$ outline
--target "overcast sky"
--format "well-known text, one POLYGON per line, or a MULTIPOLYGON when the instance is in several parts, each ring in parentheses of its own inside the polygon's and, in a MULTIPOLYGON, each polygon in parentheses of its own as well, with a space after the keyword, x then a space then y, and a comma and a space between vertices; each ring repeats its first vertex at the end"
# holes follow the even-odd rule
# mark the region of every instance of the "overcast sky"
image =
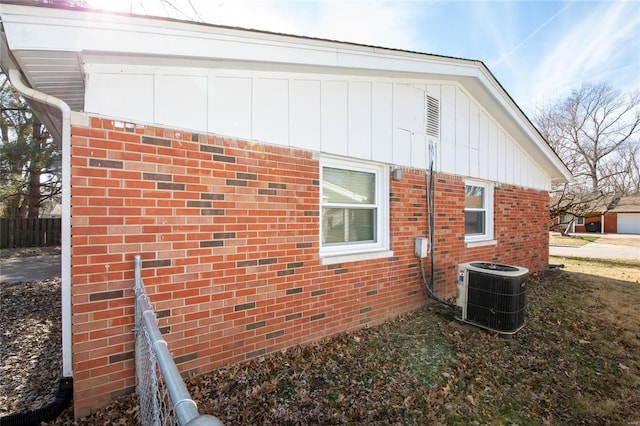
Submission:
POLYGON ((429 53, 483 61, 507 91, 527 113, 544 102, 556 100, 584 82, 605 82, 622 91, 640 90, 640 0, 620 1, 400 1, 275 1, 173 0, 181 13, 160 6, 160 0, 90 0, 95 6, 115 8, 127 12, 166 15, 177 18, 198 20, 210 23, 257 29, 429 53))

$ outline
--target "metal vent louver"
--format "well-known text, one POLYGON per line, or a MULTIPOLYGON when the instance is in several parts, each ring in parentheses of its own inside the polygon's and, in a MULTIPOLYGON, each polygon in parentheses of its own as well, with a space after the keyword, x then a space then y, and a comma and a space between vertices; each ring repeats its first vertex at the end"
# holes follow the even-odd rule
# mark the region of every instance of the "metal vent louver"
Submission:
POLYGON ((427 135, 437 139, 441 136, 439 134, 440 126, 440 109, 439 100, 436 98, 425 93, 426 121, 426 127, 425 132, 427 135))

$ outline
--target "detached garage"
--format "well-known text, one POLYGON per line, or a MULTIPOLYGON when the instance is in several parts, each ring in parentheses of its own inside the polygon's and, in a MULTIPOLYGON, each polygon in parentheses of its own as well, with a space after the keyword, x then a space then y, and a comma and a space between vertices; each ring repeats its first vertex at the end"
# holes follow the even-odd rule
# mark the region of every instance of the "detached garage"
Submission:
POLYGON ((608 206, 608 210, 600 215, 604 225, 603 229, 605 233, 634 234, 640 234, 640 197, 620 197, 613 200, 608 206))
POLYGON ((640 213, 619 213, 617 216, 617 225, 618 233, 625 234, 640 234, 640 213))

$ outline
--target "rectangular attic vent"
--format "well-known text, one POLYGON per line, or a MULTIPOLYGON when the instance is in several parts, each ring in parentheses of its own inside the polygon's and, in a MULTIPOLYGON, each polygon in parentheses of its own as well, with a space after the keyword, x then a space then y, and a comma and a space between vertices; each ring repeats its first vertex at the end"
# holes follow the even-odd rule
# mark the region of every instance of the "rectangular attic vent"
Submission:
POLYGON ((434 138, 439 139, 440 121, 440 110, 439 99, 436 98, 425 93, 425 115, 426 119, 425 126, 425 131, 426 135, 434 138))

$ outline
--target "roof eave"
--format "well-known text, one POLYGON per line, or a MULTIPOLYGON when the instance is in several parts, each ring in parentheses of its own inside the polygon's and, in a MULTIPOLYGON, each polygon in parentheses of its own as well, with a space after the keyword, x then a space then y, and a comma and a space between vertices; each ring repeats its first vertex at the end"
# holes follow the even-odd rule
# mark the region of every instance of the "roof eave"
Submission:
MULTIPOLYGON (((197 61, 221 61, 287 68, 336 71, 347 74, 382 75, 455 80, 487 107, 515 139, 547 172, 553 181, 560 183, 570 181, 571 174, 530 121, 482 62, 471 60, 342 42, 166 19, 69 9, 9 4, 0 4, 0 12, 8 40, 7 45, 12 52, 16 52, 16 60, 31 86, 42 91, 33 67, 43 65, 31 56, 21 55, 22 52, 65 52, 68 56, 67 64, 73 67, 73 58, 77 57, 77 72, 69 71, 69 78, 76 83, 67 89, 76 93, 84 88, 83 56, 99 54, 172 58, 188 64, 197 61)), ((75 110, 81 110, 83 101, 75 98, 75 104, 66 99, 75 110)))

